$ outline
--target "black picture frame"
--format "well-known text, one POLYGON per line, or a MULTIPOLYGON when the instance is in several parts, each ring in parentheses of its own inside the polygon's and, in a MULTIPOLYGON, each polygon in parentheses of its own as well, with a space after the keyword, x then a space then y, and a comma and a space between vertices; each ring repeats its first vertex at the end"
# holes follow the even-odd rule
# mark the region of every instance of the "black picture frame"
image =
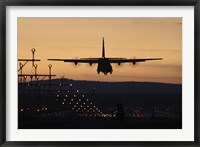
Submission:
POLYGON ((200 120, 200 100, 199 95, 200 97, 199 86, 200 80, 199 76, 200 70, 199 66, 200 60, 200 42, 200 0, 55 0, 57 1, 51 0, 0 0, 0 46, 0 105, 0 145, 3 147, 11 146, 14 147, 42 146, 40 147, 53 146, 104 146, 102 147, 111 146, 134 146, 138 147, 143 146, 165 146, 186 147, 191 147, 200 146, 200 126, 199 128, 200 120), (194 111, 195 115, 194 125, 195 127, 194 141, 190 141, 180 142, 179 141, 173 142, 154 142, 156 141, 150 142, 117 142, 85 142, 24 142, 14 142, 6 141, 6 7, 9 6, 64 6, 62 5, 71 6, 194 6, 195 24, 194 28, 195 30, 195 57, 194 61, 195 65, 195 90, 194 88, 195 94, 194 103, 195 109, 194 111))

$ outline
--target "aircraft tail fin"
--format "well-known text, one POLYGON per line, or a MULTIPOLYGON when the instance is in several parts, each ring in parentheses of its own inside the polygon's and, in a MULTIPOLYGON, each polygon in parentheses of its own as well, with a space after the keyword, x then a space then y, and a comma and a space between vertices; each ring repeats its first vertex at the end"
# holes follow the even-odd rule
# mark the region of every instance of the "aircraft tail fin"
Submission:
POLYGON ((102 53, 102 57, 105 58, 105 51, 104 40, 104 36, 103 38, 103 42, 102 53))

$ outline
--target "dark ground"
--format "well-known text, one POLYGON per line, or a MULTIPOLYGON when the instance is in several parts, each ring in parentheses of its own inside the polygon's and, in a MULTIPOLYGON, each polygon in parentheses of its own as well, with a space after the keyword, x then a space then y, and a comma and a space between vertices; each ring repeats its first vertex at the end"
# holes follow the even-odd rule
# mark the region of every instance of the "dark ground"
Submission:
POLYGON ((182 123, 181 119, 126 119, 122 120, 110 118, 89 118, 63 119, 54 119, 50 118, 52 119, 28 120, 20 122, 19 120, 19 129, 182 129, 182 123))

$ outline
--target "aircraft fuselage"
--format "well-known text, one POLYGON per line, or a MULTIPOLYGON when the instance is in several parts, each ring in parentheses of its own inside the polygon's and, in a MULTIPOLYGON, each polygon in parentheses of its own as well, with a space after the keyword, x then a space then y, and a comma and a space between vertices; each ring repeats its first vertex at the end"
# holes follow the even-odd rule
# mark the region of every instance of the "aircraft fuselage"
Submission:
POLYGON ((107 74, 108 73, 112 74, 112 70, 113 72, 111 64, 108 58, 100 58, 98 62, 97 71, 98 74, 101 72, 105 74, 106 76, 107 74))

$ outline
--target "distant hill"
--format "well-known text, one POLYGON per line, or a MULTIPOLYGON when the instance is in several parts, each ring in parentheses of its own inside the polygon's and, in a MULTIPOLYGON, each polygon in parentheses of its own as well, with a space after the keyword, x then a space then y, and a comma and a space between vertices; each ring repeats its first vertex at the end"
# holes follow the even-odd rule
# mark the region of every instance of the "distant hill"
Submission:
MULTIPOLYGON (((61 83, 66 84, 73 84, 73 89, 77 89, 81 92, 87 93, 91 93, 94 87, 95 89, 95 93, 98 94, 124 94, 122 93, 131 94, 141 93, 146 94, 150 93, 157 94, 165 93, 168 94, 177 94, 175 93, 181 94, 182 92, 182 84, 171 84, 163 83, 143 82, 108 82, 90 81, 76 80, 68 79, 64 78, 66 79, 55 79, 51 80, 52 85, 53 84, 57 84, 61 83)), ((40 81, 40 83, 49 83, 48 79, 43 81, 40 81)))
MULTIPOLYGON (((117 107, 117 104, 122 104, 126 106, 140 107, 145 108, 145 111, 151 112, 154 106, 167 107, 171 108, 170 109, 181 113, 182 107, 182 84, 169 84, 165 83, 143 82, 108 82, 90 81, 86 81, 67 79, 51 79, 51 89, 55 91, 55 93, 51 92, 51 99, 49 98, 47 102, 53 108, 55 104, 55 99, 60 88, 66 92, 71 89, 69 84, 72 84, 72 90, 79 90, 79 96, 84 95, 83 100, 87 98, 98 106, 104 109, 108 108, 110 106, 117 107), (62 88, 59 87, 60 84, 64 84, 62 88), (95 91, 92 89, 95 88, 95 91)), ((37 81, 41 84, 49 84, 49 80, 44 80, 42 81, 37 81)), ((31 101, 31 103, 35 102, 36 103, 40 102, 37 98, 36 100, 34 95, 34 101, 31 101)), ((49 90, 47 85, 46 90, 49 90)), ((36 80, 32 82, 37 82, 36 80)), ((44 89, 42 86, 41 89, 44 89)))

